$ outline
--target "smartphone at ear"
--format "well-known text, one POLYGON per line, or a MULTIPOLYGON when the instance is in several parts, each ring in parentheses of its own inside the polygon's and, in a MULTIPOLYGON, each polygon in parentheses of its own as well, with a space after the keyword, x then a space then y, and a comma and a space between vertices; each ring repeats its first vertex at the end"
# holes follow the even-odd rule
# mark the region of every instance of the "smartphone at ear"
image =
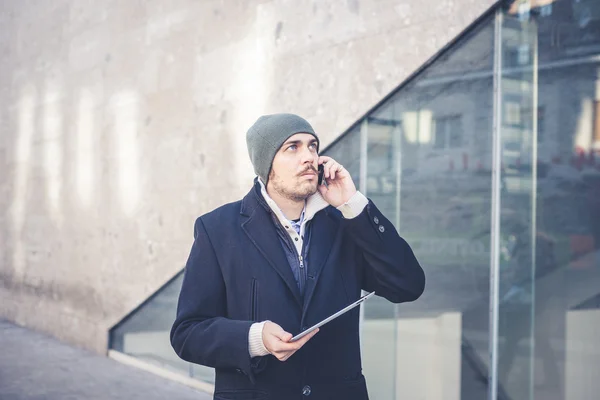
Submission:
POLYGON ((320 164, 318 167, 318 185, 322 185, 325 183, 323 178, 324 176, 324 168, 323 164, 320 164))

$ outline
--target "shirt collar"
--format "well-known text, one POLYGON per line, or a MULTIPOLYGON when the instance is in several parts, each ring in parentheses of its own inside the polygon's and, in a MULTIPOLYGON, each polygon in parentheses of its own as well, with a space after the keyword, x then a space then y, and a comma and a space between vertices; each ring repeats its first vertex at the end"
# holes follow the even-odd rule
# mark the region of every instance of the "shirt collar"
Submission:
MULTIPOLYGON (((300 221, 297 223, 301 226, 305 225, 309 221, 315 216, 317 212, 321 211, 329 205, 318 190, 316 193, 308 197, 306 201, 302 212, 300 221)), ((269 206, 273 211, 282 224, 284 224, 289 221, 275 202, 268 194, 265 186, 261 179, 257 178, 261 188, 261 193, 269 206)))

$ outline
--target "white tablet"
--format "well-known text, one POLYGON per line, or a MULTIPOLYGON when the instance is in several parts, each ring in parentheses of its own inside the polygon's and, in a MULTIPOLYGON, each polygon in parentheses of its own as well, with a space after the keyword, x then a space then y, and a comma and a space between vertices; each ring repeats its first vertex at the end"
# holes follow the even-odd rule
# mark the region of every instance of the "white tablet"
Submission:
POLYGON ((359 305, 371 297, 376 293, 374 291, 363 296, 359 299, 353 303, 333 314, 325 319, 305 330, 291 339, 290 342, 294 342, 308 334, 323 325, 327 323, 359 305))

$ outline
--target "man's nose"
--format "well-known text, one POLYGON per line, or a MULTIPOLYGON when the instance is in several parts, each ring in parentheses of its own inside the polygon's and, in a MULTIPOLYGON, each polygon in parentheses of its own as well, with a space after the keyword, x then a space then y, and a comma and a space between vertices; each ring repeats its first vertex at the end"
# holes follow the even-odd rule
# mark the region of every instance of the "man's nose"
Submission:
POLYGON ((301 159, 302 163, 313 163, 317 157, 308 147, 304 147, 301 154, 301 159))

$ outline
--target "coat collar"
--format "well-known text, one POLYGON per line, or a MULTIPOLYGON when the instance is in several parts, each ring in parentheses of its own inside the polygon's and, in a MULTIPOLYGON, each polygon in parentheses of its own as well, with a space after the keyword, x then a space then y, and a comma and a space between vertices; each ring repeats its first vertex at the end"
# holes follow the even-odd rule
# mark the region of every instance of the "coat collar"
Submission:
POLYGON ((293 295, 298 305, 302 308, 302 298, 283 248, 279 243, 279 239, 273 219, 271 215, 272 211, 260 193, 260 186, 255 179, 255 184, 248 194, 243 198, 240 210, 240 213, 247 218, 243 219, 241 226, 243 230, 257 249, 267 261, 270 266, 277 272, 293 295))
MULTIPOLYGON (((305 231, 305 227, 308 222, 312 220, 317 213, 329 206, 329 205, 322 196, 320 192, 317 192, 311 196, 306 200, 304 210, 303 209, 304 216, 301 228, 301 235, 305 231)), ((257 182, 259 183, 261 195, 280 222, 281 224, 285 226, 288 220, 283 213, 283 212, 267 192, 264 184, 260 178, 256 178, 255 184, 257 182)))

